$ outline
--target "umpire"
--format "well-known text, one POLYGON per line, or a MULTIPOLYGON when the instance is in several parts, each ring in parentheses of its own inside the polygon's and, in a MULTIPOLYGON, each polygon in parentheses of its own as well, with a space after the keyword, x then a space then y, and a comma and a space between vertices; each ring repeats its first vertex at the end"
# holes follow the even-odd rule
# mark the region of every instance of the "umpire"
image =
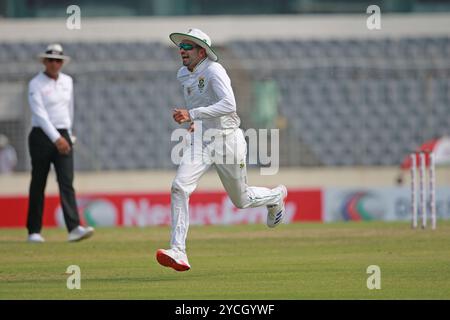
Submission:
POLYGON ((47 47, 46 52, 39 55, 40 60, 45 67, 44 71, 37 74, 29 83, 28 98, 32 116, 32 128, 28 139, 32 170, 32 174, 29 192, 29 201, 27 225, 29 242, 45 242, 41 234, 45 192, 46 183, 51 163, 53 163, 57 178, 60 195, 60 199, 66 226, 69 233, 68 241, 78 241, 92 236, 94 229, 90 227, 84 227, 80 225, 80 221, 73 184, 74 175, 73 154, 71 135, 71 129, 73 122, 73 110, 74 106, 73 91, 73 81, 71 77, 61 72, 62 65, 70 60, 69 56, 64 55, 62 46, 58 44, 52 44, 47 47))

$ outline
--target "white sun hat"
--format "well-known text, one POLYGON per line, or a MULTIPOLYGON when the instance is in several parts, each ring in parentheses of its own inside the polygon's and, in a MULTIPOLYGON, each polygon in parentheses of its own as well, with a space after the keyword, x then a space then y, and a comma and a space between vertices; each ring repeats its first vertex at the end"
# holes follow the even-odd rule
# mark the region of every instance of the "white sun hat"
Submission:
POLYGON ((48 45, 45 52, 40 54, 38 56, 41 61, 46 58, 60 59, 65 61, 65 63, 69 62, 71 57, 64 55, 62 46, 59 44, 51 44, 49 45, 48 45))
POLYGON ((193 28, 189 29, 187 33, 172 33, 168 36, 174 43, 177 47, 183 40, 189 40, 195 43, 206 50, 207 55, 210 59, 214 61, 218 61, 218 56, 211 47, 211 40, 209 36, 202 31, 198 29, 193 28))

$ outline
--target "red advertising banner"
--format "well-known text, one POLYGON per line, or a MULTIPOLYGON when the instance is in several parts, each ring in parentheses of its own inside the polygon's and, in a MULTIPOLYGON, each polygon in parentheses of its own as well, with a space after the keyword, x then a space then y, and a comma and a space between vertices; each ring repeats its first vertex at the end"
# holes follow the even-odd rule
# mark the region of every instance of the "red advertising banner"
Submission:
MULTIPOLYGON (((171 216, 170 207, 170 193, 136 193, 124 194, 87 194, 78 196, 77 201, 82 223, 94 226, 136 226, 169 225, 171 216)), ((265 223, 267 212, 265 207, 242 209, 236 208, 228 197, 225 192, 194 192, 190 199, 190 224, 195 225, 224 224, 242 224, 265 223)), ((318 189, 297 189, 290 190, 286 203, 286 212, 284 222, 288 223, 298 221, 322 221, 322 191, 318 189)), ((15 197, 0 197, 0 227, 24 227, 26 223, 28 200, 24 195, 15 197)), ((44 215, 44 226, 64 226, 63 216, 59 201, 59 196, 46 196, 44 215)))

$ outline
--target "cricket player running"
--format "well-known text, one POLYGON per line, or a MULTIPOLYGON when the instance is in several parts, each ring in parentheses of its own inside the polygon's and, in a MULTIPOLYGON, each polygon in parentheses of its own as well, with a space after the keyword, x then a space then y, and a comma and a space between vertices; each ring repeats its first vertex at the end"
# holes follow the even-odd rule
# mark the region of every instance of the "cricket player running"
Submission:
POLYGON ((193 134, 193 143, 186 148, 194 149, 192 158, 192 153, 184 152, 171 188, 171 214, 172 224, 170 250, 158 249, 156 255, 157 260, 162 266, 170 267, 178 271, 188 271, 190 267, 186 253, 186 240, 189 224, 189 195, 194 191, 201 176, 213 165, 217 172, 225 189, 234 205, 239 208, 266 206, 268 210, 267 223, 268 227, 275 227, 282 221, 284 213, 284 201, 287 195, 287 190, 285 186, 281 185, 273 189, 261 187, 252 187, 247 185, 246 158, 247 147, 243 132, 239 127, 240 119, 236 112, 236 103, 230 80, 224 68, 217 62, 218 58, 211 46, 211 41, 208 35, 198 29, 191 29, 186 33, 173 33, 169 36, 179 49, 183 65, 178 72, 177 77, 182 86, 187 108, 173 109, 173 119, 178 123, 190 122, 189 132, 200 129, 204 132, 208 130, 214 130, 217 139, 212 139, 208 142, 196 141, 199 135, 193 134), (217 161, 217 157, 213 157, 211 150, 222 150, 225 146, 226 154, 231 153, 232 161, 217 161), (217 143, 223 144, 218 148, 217 143))

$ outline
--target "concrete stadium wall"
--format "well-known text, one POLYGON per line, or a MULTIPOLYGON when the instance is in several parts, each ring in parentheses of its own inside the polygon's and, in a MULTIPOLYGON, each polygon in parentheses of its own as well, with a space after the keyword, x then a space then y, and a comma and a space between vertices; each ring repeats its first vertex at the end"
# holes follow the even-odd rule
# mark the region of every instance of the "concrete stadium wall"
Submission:
POLYGON ((185 31, 189 28, 196 27, 205 30, 212 38, 213 44, 220 45, 231 40, 280 39, 361 38, 420 36, 430 35, 435 36, 450 35, 450 14, 446 13, 426 14, 382 14, 381 25, 381 30, 371 31, 367 29, 366 22, 369 15, 364 12, 360 14, 334 15, 281 15, 259 16, 207 16, 116 18, 83 18, 81 10, 81 30, 67 30, 65 18, 45 19, 0 19, 0 41, 24 41, 33 42, 38 41, 51 42, 56 40, 68 42, 75 41, 159 41, 169 44, 168 35, 172 32, 185 31))
MULTIPOLYGON (((398 168, 390 167, 362 167, 358 168, 281 168, 277 175, 261 176, 259 170, 249 170, 248 179, 250 185, 274 187, 281 183, 290 188, 343 187, 355 188, 388 187, 394 186, 399 172, 398 168)), ((97 172, 91 173, 77 172, 75 178, 75 188, 78 193, 151 192, 158 191, 169 192, 172 181, 175 175, 175 171, 125 171, 123 172, 97 172)), ((31 173, 18 173, 8 176, 0 176, 0 196, 13 195, 27 195, 31 173)), ((209 191, 224 190, 215 171, 211 169, 200 181, 197 190, 209 191)), ((450 186, 450 167, 439 167, 436 174, 438 186, 450 186)), ((58 189, 53 171, 49 176, 46 190, 47 194, 58 194, 58 189)), ((405 184, 409 186, 409 172, 405 172, 405 184)))

